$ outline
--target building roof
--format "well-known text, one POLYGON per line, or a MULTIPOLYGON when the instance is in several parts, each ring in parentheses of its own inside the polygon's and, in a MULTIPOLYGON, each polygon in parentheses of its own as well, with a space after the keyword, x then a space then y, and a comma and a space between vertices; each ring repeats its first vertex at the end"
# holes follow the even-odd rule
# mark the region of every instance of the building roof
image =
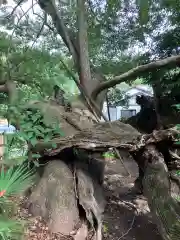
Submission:
POLYGON ((126 95, 132 96, 138 94, 142 94, 150 96, 153 96, 153 91, 152 87, 151 87, 148 85, 139 85, 132 87, 125 92, 125 96, 126 95))

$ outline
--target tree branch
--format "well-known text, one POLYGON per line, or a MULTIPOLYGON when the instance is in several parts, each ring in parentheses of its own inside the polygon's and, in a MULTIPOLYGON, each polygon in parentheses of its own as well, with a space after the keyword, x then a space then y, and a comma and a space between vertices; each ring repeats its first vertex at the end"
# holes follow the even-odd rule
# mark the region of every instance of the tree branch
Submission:
MULTIPOLYGON (((58 33, 59 34, 72 55, 75 65, 76 68, 80 76, 81 71, 80 60, 80 56, 79 51, 80 53, 79 45, 75 36, 75 33, 67 28, 64 23, 59 11, 57 9, 55 5, 54 0, 39 0, 38 2, 42 10, 43 10, 49 15, 50 15, 54 25, 58 33)), ((90 62, 92 78, 94 82, 93 83, 94 83, 97 78, 98 82, 96 80, 96 85, 103 80, 104 80, 104 76, 103 76, 95 70, 95 69, 90 62)), ((100 96, 99 95, 97 101, 100 108, 101 109, 102 108, 104 97, 103 99, 103 95, 107 94, 105 90, 100 96)), ((90 82, 86 89, 84 89, 87 94, 87 89, 88 87, 88 92, 92 92, 95 88, 92 89, 92 82, 90 82)), ((98 114, 99 116, 99 112, 98 110, 98 114)), ((79 81, 78 84, 80 85, 79 81)))
POLYGON ((25 0, 20 0, 17 4, 13 9, 9 16, 7 17, 10 17, 14 14, 16 10, 24 1, 25 0))
POLYGON ((46 26, 47 19, 47 15, 44 11, 44 17, 42 25, 36 37, 36 38, 33 42, 31 46, 31 48, 32 48, 39 38, 44 29, 45 24, 46 26))
POLYGON ((73 40, 71 38, 71 34, 69 34, 69 32, 67 28, 64 24, 63 20, 61 18, 60 13, 57 9, 55 5, 55 1, 53 0, 39 0, 38 2, 41 9, 45 11, 47 14, 51 16, 53 22, 55 27, 56 27, 57 31, 61 37, 67 47, 72 55, 74 60, 75 60, 75 64, 77 64, 78 60, 79 59, 77 50, 75 45, 74 44, 73 40))
POLYGON ((70 77, 72 77, 77 86, 85 100, 85 102, 86 102, 89 109, 99 121, 99 116, 102 116, 105 121, 108 121, 104 115, 100 110, 96 103, 93 99, 92 100, 90 96, 88 96, 88 95, 85 88, 83 88, 83 87, 78 80, 75 75, 71 72, 62 59, 60 59, 60 60, 68 74, 69 74, 70 77))
MULTIPOLYGON (((55 31, 55 29, 48 24, 47 21, 47 14, 48 13, 44 12, 46 16, 46 18, 45 27, 46 25, 49 29, 50 30, 54 33, 55 31)), ((40 15, 37 13, 33 11, 33 15, 37 16, 38 17, 44 22, 44 18, 40 15)))
POLYGON ((178 56, 174 56, 170 57, 147 64, 143 65, 141 65, 132 69, 127 72, 124 73, 119 76, 114 77, 113 79, 99 84, 92 94, 93 99, 96 99, 98 94, 102 91, 108 88, 110 88, 120 83, 137 77, 141 74, 147 71, 152 71, 156 69, 171 65, 178 65, 176 64, 180 63, 180 55, 176 55, 178 56))

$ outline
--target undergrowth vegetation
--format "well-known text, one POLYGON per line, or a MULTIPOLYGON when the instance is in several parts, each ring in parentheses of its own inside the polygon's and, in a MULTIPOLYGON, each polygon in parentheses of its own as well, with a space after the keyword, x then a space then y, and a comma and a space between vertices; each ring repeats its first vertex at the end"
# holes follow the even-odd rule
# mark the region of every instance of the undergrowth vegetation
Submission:
MULTIPOLYGON (((9 123, 13 122, 17 119, 21 127, 13 133, 8 134, 4 134, 5 144, 5 149, 4 156, 2 160, 2 164, 0 172, 0 239, 4 240, 15 239, 19 240, 19 239, 23 238, 23 234, 26 224, 25 222, 16 219, 18 200, 16 203, 15 199, 18 199, 22 192, 31 186, 35 177, 36 167, 39 167, 39 164, 37 160, 40 156, 39 154, 31 154, 31 159, 34 164, 34 168, 29 168, 29 157, 28 153, 31 149, 28 147, 35 146, 39 139, 47 142, 51 141, 53 137, 58 136, 63 136, 61 129, 56 120, 52 121, 48 124, 48 121, 45 121, 43 115, 41 111, 37 109, 30 109, 26 110, 22 107, 12 107, 8 109, 9 123)), ((51 149, 57 146, 56 145, 52 143, 50 146, 51 149)))
POLYGON ((4 240, 15 239, 20 240, 23 236, 23 232, 25 224, 26 223, 17 219, 17 205, 15 200, 18 196, 17 200, 22 192, 32 185, 35 176, 35 172, 26 167, 23 167, 25 166, 21 164, 15 167, 14 166, 7 169, 3 166, 1 167, 0 176, 0 239, 4 240))

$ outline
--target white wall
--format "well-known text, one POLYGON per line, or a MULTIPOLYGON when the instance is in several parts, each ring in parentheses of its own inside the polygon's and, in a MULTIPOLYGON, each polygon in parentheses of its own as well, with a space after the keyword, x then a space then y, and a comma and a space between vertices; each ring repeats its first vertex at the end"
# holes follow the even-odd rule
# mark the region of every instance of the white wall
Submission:
MULTIPOLYGON (((147 95, 149 94, 143 91, 149 90, 151 96, 153 93, 151 87, 144 85, 139 85, 138 88, 132 88, 126 92, 126 96, 128 96, 130 97, 128 101, 128 107, 123 106, 111 107, 109 109, 110 111, 111 121, 115 121, 116 120, 121 119, 121 110, 136 110, 136 115, 140 110, 141 109, 140 107, 136 102, 136 96, 139 95, 147 95)), ((107 103, 105 102, 103 106, 103 112, 104 114, 107 118, 108 119, 107 103)))
MULTIPOLYGON (((114 121, 118 119, 117 116, 117 107, 110 107, 109 109, 110 113, 111 121, 114 121)), ((103 113, 106 117, 109 121, 108 111, 107 106, 106 104, 103 108, 103 113)), ((104 121, 103 118, 102 121, 104 121)))
MULTIPOLYGON (((128 108, 122 106, 112 107, 114 108, 110 107, 109 109, 111 118, 111 121, 115 121, 116 120, 121 119, 121 110, 136 110, 136 115, 140 110, 140 106, 138 105, 131 105, 133 106, 129 106, 128 108)), ((103 108, 103 112, 107 119, 109 119, 108 115, 107 106, 104 106, 103 108)))
MULTIPOLYGON (((129 100, 128 107, 124 106, 111 107, 109 108, 111 119, 111 121, 115 121, 116 120, 121 119, 121 110, 136 110, 136 114, 140 111, 140 107, 136 102, 136 95, 133 95, 129 100)), ((103 112, 107 119, 109 119, 108 114, 107 105, 106 101, 103 106, 103 112)), ((139 92, 138 90, 137 95, 139 92)), ((133 94, 135 92, 134 90, 133 94)))

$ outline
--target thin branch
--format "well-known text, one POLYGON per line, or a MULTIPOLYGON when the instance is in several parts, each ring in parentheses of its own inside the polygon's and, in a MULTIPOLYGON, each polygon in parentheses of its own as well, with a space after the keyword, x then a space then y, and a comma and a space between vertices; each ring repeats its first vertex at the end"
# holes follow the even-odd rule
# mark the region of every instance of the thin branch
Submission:
POLYGON ((69 32, 62 19, 61 18, 60 12, 57 9, 55 3, 55 1, 53 0, 46 1, 42 0, 38 0, 39 5, 41 8, 43 10, 48 14, 51 16, 53 23, 64 42, 67 47, 72 55, 74 60, 75 60, 75 64, 79 63, 78 62, 78 53, 73 41, 71 38, 71 34, 69 34, 69 32))
POLYGON ((105 21, 98 19, 96 14, 93 9, 94 8, 92 4, 91 0, 87 0, 87 5, 88 3, 89 9, 90 11, 92 16, 94 17, 95 21, 99 22, 97 23, 99 24, 105 28, 106 28, 110 31, 112 32, 116 32, 112 27, 111 28, 109 23, 109 25, 103 22, 105 21))
MULTIPOLYGON (((38 39, 40 35, 44 28, 44 26, 47 26, 51 31, 56 32, 53 30, 55 29, 51 27, 47 22, 47 14, 44 10, 44 18, 40 15, 34 11, 34 4, 33 6, 34 1, 32 0, 32 9, 33 15, 37 16, 38 17, 43 21, 43 24, 41 28, 42 30, 39 31, 41 32, 37 35, 37 39, 38 39)), ((36 3, 38 4, 37 0, 36 3)))
MULTIPOLYGON (((46 15, 46 20, 45 25, 53 32, 55 32, 55 29, 48 24, 47 21, 47 14, 44 12, 46 15)), ((34 15, 37 16, 43 20, 44 20, 43 17, 38 14, 39 13, 33 12, 34 15)))
MULTIPOLYGON (((33 2, 35 1, 32 0, 32 9, 33 15, 37 16, 38 17, 44 22, 44 26, 45 24, 51 31, 56 32, 53 30, 55 29, 51 27, 47 22, 47 14, 44 10, 44 18, 40 15, 34 11, 33 2)), ((36 3, 38 4, 37 0, 36 3)))
POLYGON ((127 80, 133 79, 137 77, 141 74, 145 72, 156 70, 156 69, 171 65, 178 65, 176 64, 180 63, 180 55, 176 55, 178 56, 174 56, 170 57, 147 64, 143 65, 141 65, 132 69, 127 72, 124 73, 119 76, 114 77, 113 79, 99 84, 99 86, 93 91, 92 95, 93 99, 96 99, 98 94, 102 91, 106 89, 110 88, 118 84, 127 80))
MULTIPOLYGON (((22 19, 33 7, 34 6, 38 3, 35 3, 30 7, 24 12, 24 10, 22 15, 18 20, 18 21, 16 25, 18 26, 19 23, 22 19)), ((15 31, 17 28, 18 27, 15 27, 11 35, 11 40, 13 36, 15 32, 15 31)))
POLYGON ((20 5, 26 0, 20 0, 17 4, 13 9, 9 16, 10 18, 12 16, 18 7, 20 7, 20 5))
POLYGON ((44 19, 41 27, 37 35, 35 40, 33 42, 31 46, 31 49, 37 41, 44 29, 45 24, 47 21, 47 15, 48 14, 44 13, 44 19))
MULTIPOLYGON (((131 177, 131 174, 127 167, 125 165, 119 151, 117 150, 119 149, 114 148, 114 150, 118 158, 121 162, 129 177, 130 175, 131 177)), ((112 127, 112 126, 110 123, 109 125, 112 127)))
MULTIPOLYGON (((24 16, 26 16, 27 13, 32 9, 33 9, 33 5, 34 7, 37 3, 33 3, 35 4, 32 4, 32 6, 28 8, 25 12, 23 10, 23 13, 21 17, 19 18, 17 23, 14 29, 13 30, 13 31, 10 38, 12 42, 13 36, 14 34, 16 29, 19 27, 18 25, 20 21, 21 21, 24 16)), ((7 72, 8 76, 8 81, 13 79, 12 78, 11 72, 16 70, 22 63, 21 61, 18 65, 11 67, 9 61, 7 61, 7 63, 9 71, 7 72)), ((10 53, 11 46, 11 44, 8 49, 7 57, 10 53)), ((26 47, 24 52, 26 52, 29 48, 28 46, 26 47)), ((21 4, 17 5, 17 8, 19 5, 21 4)))
POLYGON ((180 160, 180 156, 174 152, 170 150, 169 151, 169 152, 171 156, 172 157, 178 160, 180 160))

